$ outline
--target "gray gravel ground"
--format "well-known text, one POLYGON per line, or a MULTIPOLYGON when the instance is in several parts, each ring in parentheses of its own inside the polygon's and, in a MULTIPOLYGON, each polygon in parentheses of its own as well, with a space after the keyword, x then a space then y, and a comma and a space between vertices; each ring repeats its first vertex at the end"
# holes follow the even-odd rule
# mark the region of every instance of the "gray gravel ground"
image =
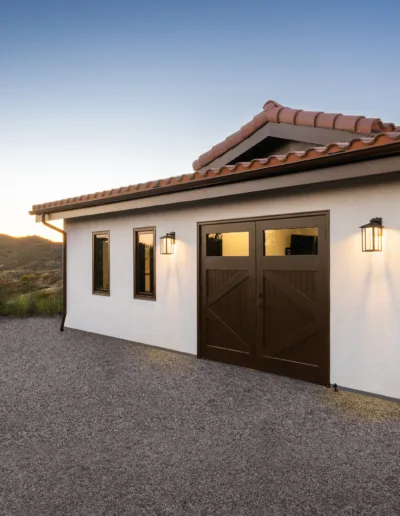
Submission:
POLYGON ((8 516, 104 515, 163 516, 256 516, 260 515, 385 516, 400 515, 400 404, 343 392, 335 393, 326 388, 232 366, 204 361, 191 357, 105 337, 69 330, 60 335, 56 319, 30 318, 24 320, 0 318, 0 514, 8 516))

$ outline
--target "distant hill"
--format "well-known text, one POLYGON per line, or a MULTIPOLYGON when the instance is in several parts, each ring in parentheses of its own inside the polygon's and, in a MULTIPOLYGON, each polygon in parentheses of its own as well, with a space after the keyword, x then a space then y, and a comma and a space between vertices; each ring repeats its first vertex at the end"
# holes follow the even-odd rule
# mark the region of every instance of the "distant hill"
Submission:
POLYGON ((22 270, 41 271, 57 269, 61 268, 61 254, 62 252, 61 243, 54 242, 37 236, 18 237, 14 237, 0 233, 0 271, 11 270, 22 270))

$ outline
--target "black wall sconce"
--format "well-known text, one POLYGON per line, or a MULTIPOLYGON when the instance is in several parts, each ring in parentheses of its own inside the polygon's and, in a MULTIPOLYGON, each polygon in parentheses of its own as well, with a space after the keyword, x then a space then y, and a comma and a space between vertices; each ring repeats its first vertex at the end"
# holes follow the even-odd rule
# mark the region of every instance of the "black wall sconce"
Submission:
POLYGON ((377 217, 371 219, 369 223, 361 226, 362 248, 362 252, 371 252, 382 251, 382 235, 383 233, 382 218, 377 217))
POLYGON ((171 232, 169 233, 168 233, 164 236, 160 238, 160 254, 164 254, 162 255, 169 254, 174 254, 175 248, 175 232, 171 232))

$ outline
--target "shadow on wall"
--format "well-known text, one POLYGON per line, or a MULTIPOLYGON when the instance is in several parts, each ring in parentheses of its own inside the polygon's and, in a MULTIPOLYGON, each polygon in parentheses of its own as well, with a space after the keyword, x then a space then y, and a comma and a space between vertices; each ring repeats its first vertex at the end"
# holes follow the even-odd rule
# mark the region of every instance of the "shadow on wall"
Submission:
MULTIPOLYGON (((398 343, 400 332, 400 270, 399 265, 400 229, 384 229, 382 252, 363 253, 360 248, 360 257, 357 261, 359 266, 354 274, 361 287, 356 298, 352 313, 353 337, 359 339, 361 343, 358 348, 358 352, 362 351, 363 355, 371 363, 375 363, 377 367, 377 374, 382 374, 398 355, 398 343), (379 364, 385 364, 385 369, 379 370, 379 364)), ((348 360, 355 360, 350 340, 348 344, 348 360)), ((372 370, 362 370, 357 373, 366 379, 371 374, 372 370)))
POLYGON ((385 253, 387 258, 384 263, 384 274, 386 290, 387 294, 385 300, 385 305, 384 309, 387 316, 384 323, 380 325, 383 330, 389 331, 394 343, 398 346, 400 331, 400 269, 399 265, 400 253, 400 229, 391 229, 384 229, 383 248, 383 253, 385 253))
POLYGON ((397 341, 400 334, 400 271, 397 254, 400 247, 400 229, 385 228, 383 234, 383 252, 362 252, 360 232, 355 230, 349 234, 344 226, 333 226, 331 237, 331 381, 345 386, 372 391, 371 382, 375 382, 386 391, 381 394, 391 395, 385 385, 384 372, 394 381, 393 361, 400 360, 400 349, 397 341))
POLYGON ((173 336, 177 331, 181 331, 184 326, 195 338, 197 327, 197 313, 195 309, 191 310, 192 306, 196 307, 197 279, 197 256, 192 256, 194 250, 185 242, 177 238, 175 248, 175 253, 171 255, 161 255, 157 256, 158 263, 162 262, 162 269, 163 281, 158 283, 162 287, 162 291, 158 290, 158 299, 163 299, 164 303, 168 303, 168 311, 170 316, 166 324, 169 325, 169 335, 173 336))
POLYGON ((179 304, 178 302, 181 290, 183 286, 180 271, 180 269, 183 269, 186 262, 185 254, 188 252, 185 250, 186 244, 178 239, 176 239, 174 253, 172 254, 160 255, 160 247, 157 247, 157 254, 158 252, 157 260, 162 263, 162 268, 161 272, 164 279, 162 283, 163 291, 159 292, 166 302, 171 303, 178 309, 179 304))

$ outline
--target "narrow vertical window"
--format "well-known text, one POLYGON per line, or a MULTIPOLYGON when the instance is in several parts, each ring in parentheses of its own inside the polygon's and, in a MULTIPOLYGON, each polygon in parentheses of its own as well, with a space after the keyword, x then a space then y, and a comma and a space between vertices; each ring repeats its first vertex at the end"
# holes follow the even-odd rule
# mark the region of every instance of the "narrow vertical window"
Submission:
POLYGON ((93 293, 106 295, 110 295, 110 259, 109 238, 109 234, 108 230, 103 232, 97 232, 93 233, 93 293))
POLYGON ((134 230, 134 240, 135 250, 134 254, 135 258, 134 263, 135 272, 134 277, 134 297, 138 298, 155 300, 155 252, 154 248, 155 236, 155 228, 146 228, 134 230))

